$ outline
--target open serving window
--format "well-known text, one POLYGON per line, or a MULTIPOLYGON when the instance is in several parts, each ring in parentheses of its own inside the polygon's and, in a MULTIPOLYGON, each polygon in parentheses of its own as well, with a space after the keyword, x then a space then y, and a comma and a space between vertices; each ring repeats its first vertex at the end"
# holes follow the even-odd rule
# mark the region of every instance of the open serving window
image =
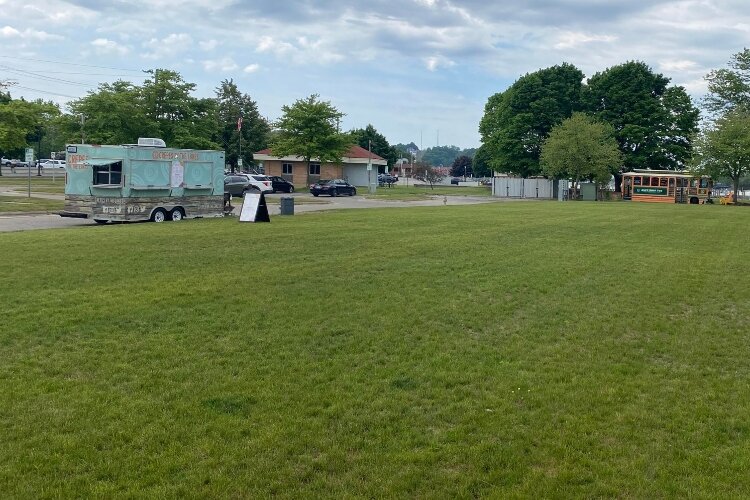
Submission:
POLYGON ((94 159, 86 161, 86 164, 92 167, 93 177, 93 181, 92 185, 95 187, 120 187, 122 183, 122 160, 118 159, 94 159))

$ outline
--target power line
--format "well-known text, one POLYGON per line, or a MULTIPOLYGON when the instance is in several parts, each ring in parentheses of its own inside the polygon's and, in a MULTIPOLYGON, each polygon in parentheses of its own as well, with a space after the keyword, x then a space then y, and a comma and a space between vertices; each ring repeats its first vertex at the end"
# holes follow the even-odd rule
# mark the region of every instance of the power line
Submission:
POLYGON ((131 77, 135 75, 123 74, 99 73, 91 73, 77 72, 55 71, 46 71, 45 69, 45 73, 52 74, 78 75, 91 76, 99 76, 122 77, 131 77))
POLYGON ((95 86, 95 84, 92 84, 67 80, 49 76, 42 74, 27 71, 13 68, 0 64, 0 69, 4 69, 7 71, 18 74, 31 76, 39 79, 61 83, 71 85, 76 85, 80 86, 89 87, 95 86))
POLYGON ((23 57, 10 56, 4 55, 0 55, 0 57, 5 58, 28 61, 42 62, 56 64, 62 64, 68 66, 93 67, 91 68, 105 69, 117 71, 122 71, 142 74, 144 70, 128 69, 124 68, 108 67, 102 66, 68 62, 64 61, 56 61, 23 57))
POLYGON ((74 96, 47 91, 31 88, 19 85, 14 85, 13 87, 26 90, 42 93, 47 94, 74 99, 77 99, 81 96, 74 96))

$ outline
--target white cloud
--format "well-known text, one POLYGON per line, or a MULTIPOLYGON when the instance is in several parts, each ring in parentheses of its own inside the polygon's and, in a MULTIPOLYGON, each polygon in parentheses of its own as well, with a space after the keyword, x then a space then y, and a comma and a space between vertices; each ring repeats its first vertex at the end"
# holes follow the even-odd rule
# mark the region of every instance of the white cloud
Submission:
POLYGON ((659 62, 659 67, 662 71, 677 72, 685 72, 695 70, 698 66, 696 62, 688 60, 666 60, 659 62))
POLYGON ((28 28, 22 31, 7 25, 0 29, 0 37, 12 39, 13 38, 18 38, 22 40, 35 40, 39 41, 58 40, 63 40, 64 37, 55 34, 51 34, 44 31, 39 31, 28 28))
POLYGON ((592 35, 580 32, 564 32, 559 37, 558 41, 554 46, 554 48, 559 50, 575 48, 581 45, 593 42, 602 42, 609 43, 617 40, 617 37, 609 35, 592 35))
POLYGON ((313 61, 324 64, 342 61, 345 57, 334 49, 335 45, 340 45, 340 40, 333 39, 313 38, 306 36, 297 37, 293 42, 276 39, 270 36, 262 36, 258 41, 256 45, 256 52, 261 53, 268 53, 292 62, 296 64, 305 64, 313 61))
POLYGON ((206 51, 210 51, 214 49, 219 45, 218 41, 214 39, 209 39, 211 40, 200 41, 199 44, 202 50, 206 51))
POLYGON ((99 54, 109 54, 126 55, 129 51, 128 47, 121 45, 114 41, 103 38, 98 38, 91 42, 91 45, 95 47, 95 51, 99 54))
POLYGON ((441 56, 431 56, 424 59, 425 66, 429 71, 433 72, 442 67, 451 67, 455 66, 455 62, 445 58, 441 56))
POLYGON ((203 66, 206 71, 217 71, 227 72, 235 70, 239 67, 230 57, 224 57, 217 60, 206 60, 202 62, 203 66))
POLYGON ((259 70, 260 67, 259 64, 253 64, 247 65, 243 70, 243 72, 248 74, 253 73, 259 70))
POLYGON ((162 39, 152 38, 143 44, 144 47, 151 49, 151 52, 146 53, 143 57, 150 59, 162 59, 174 56, 189 49, 192 44, 192 37, 184 33, 173 33, 162 39))

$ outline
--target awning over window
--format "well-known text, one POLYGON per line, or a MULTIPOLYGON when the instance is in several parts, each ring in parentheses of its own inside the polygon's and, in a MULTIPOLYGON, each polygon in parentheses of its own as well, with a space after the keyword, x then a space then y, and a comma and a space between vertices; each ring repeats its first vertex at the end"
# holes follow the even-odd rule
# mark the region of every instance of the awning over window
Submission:
POLYGON ((122 159, 91 159, 85 161, 84 164, 90 166, 102 166, 114 164, 122 161, 122 159))

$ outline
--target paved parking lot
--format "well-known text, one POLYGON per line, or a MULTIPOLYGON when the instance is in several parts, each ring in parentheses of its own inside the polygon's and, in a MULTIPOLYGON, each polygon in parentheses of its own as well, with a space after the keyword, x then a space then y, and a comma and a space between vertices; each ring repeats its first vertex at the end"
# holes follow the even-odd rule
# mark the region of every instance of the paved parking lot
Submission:
MULTIPOLYGON (((314 199, 310 193, 303 192, 291 194, 274 194, 267 196, 270 200, 291 196, 300 202, 295 203, 295 214, 302 214, 316 211, 361 208, 379 208, 475 204, 499 202, 499 199, 479 196, 475 197, 463 196, 439 196, 427 200, 411 201, 387 201, 370 199, 360 195, 351 197, 346 196, 333 198, 322 196, 314 199), (305 204, 303 200, 311 200, 305 204)), ((80 219, 64 218, 54 214, 9 214, 0 216, 0 232, 72 227, 79 226, 96 226, 95 221, 88 219, 80 219)), ((280 207, 278 203, 272 202, 268 204, 269 213, 272 217, 280 215, 280 207)), ((240 197, 233 200, 235 207, 234 214, 239 214, 242 201, 240 197)), ((51 199, 63 199, 63 195, 51 194, 39 194, 38 196, 51 199)), ((4 194, 11 194, 6 190, 4 194)))

